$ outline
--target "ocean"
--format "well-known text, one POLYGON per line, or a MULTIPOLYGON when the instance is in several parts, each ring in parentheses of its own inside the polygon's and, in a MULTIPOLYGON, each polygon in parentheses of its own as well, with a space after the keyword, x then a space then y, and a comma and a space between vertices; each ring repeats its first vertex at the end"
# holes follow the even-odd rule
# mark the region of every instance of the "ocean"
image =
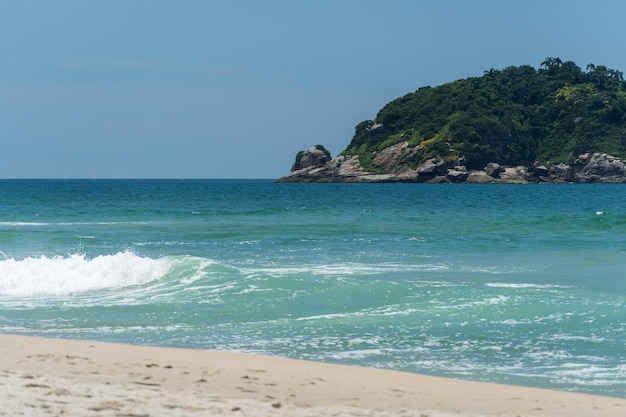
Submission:
POLYGON ((277 184, 269 180, 0 180, 0 333, 263 354, 317 361, 390 369, 455 378, 626 397, 626 189, 623 185, 547 184, 542 185, 398 184, 277 184))

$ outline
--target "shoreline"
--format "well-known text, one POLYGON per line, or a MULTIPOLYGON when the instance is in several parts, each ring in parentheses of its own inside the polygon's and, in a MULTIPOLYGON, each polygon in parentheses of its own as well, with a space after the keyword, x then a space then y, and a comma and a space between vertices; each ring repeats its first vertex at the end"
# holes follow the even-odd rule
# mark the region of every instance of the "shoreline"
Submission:
POLYGON ((413 167, 401 158, 406 152, 407 142, 389 146, 381 151, 375 159, 382 156, 377 165, 388 173, 373 173, 363 168, 358 155, 340 155, 332 160, 329 155, 321 156, 322 151, 314 147, 300 153, 300 160, 307 160, 304 164, 296 162, 290 173, 276 180, 277 183, 388 183, 472 183, 476 184, 545 183, 626 183, 626 165, 620 159, 605 153, 587 153, 579 155, 575 162, 571 164, 560 163, 555 165, 507 166, 492 162, 488 163, 483 169, 471 169, 462 164, 455 165, 437 157, 426 160, 419 167, 413 167))
POLYGON ((0 401, 3 405, 0 416, 28 415, 33 416, 65 415, 88 416, 190 416, 223 415, 246 416, 412 416, 423 417, 478 416, 526 417, 541 416, 594 417, 620 417, 626 414, 626 399, 514 386, 465 381, 394 371, 313 362, 249 354, 116 344, 0 334, 0 401))

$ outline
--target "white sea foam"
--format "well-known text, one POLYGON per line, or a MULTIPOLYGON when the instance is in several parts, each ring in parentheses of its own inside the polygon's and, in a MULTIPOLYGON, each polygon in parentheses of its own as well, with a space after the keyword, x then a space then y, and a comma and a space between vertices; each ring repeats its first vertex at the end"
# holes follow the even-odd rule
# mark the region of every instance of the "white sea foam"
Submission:
POLYGON ((504 304, 509 301, 509 297, 502 295, 497 295, 499 296, 487 298, 479 300, 466 302, 456 302, 448 304, 443 304, 436 307, 437 309, 442 310, 461 310, 465 309, 504 304))
POLYGON ((372 348, 374 349, 364 349, 358 350, 356 349, 352 350, 340 351, 336 351, 329 355, 328 356, 333 359, 338 360, 348 360, 346 359, 355 360, 361 360, 367 358, 367 357, 383 355, 387 353, 386 350, 382 349, 372 348))
POLYGON ((521 283, 501 283, 495 282, 497 283, 487 283, 484 285, 488 287, 503 288, 526 289, 544 289, 565 288, 572 288, 568 286, 553 284, 543 284, 521 283))
POLYGON ((323 319, 326 320, 338 319, 347 318, 355 316, 362 316, 364 313, 359 312, 355 313, 334 313, 319 315, 300 317, 295 319, 296 321, 319 320, 323 319))
POLYGON ((363 275, 371 275, 395 272, 424 271, 439 271, 447 269, 446 266, 438 264, 429 264, 411 265, 390 263, 382 264, 366 264, 346 263, 344 264, 311 265, 276 267, 264 267, 256 269, 241 268, 241 272, 249 275, 260 273, 275 277, 290 275, 304 274, 318 276, 340 276, 363 275))
POLYGON ((602 343, 607 341, 606 338, 595 335, 587 335, 583 336, 579 335, 556 334, 552 336, 552 340, 573 341, 578 341, 596 343, 602 343))
POLYGON ((533 271, 534 267, 530 264, 529 265, 519 266, 506 265, 488 266, 468 265, 459 267, 459 271, 466 273, 477 273, 491 275, 506 275, 523 273, 527 273, 533 271))
POLYGON ((138 285, 160 279, 167 274, 170 269, 172 262, 168 258, 154 259, 139 256, 131 252, 122 252, 111 255, 103 255, 89 259, 83 254, 75 254, 65 257, 30 257, 22 260, 6 259, 0 261, 0 295, 4 295, 21 297, 26 296, 64 295, 96 290, 121 288, 138 285))
POLYGON ((626 366, 622 365, 612 366, 599 366, 592 363, 565 363, 560 367, 549 373, 548 375, 559 383, 570 384, 575 384, 581 386, 609 386, 614 384, 618 381, 623 381, 626 374, 626 366))

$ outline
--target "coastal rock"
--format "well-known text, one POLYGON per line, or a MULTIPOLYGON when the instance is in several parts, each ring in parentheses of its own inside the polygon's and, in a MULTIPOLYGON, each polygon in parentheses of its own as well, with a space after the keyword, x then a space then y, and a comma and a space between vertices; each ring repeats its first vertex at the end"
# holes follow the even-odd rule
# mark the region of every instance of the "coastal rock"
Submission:
POLYGON ((331 161, 331 157, 330 152, 320 145, 316 145, 318 146, 308 148, 307 150, 301 152, 296 156, 296 160, 291 169, 292 172, 303 169, 320 167, 331 161))
POLYGON ((378 152, 373 159, 373 163, 388 173, 374 174, 364 169, 357 155, 341 155, 330 160, 330 154, 320 145, 308 149, 299 153, 291 173, 277 180, 277 182, 348 182, 371 183, 395 182, 460 183, 533 183, 541 182, 602 183, 626 183, 626 165, 619 158, 603 153, 582 153, 573 164, 537 165, 529 167, 521 166, 507 167, 495 162, 488 163, 483 170, 468 170, 462 158, 453 166, 438 158, 428 159, 416 168, 412 168, 409 162, 415 153, 406 141, 388 147, 378 152))
POLYGON ((532 174, 536 177, 540 178, 545 177, 543 178, 548 177, 549 173, 549 169, 545 166, 543 165, 539 165, 532 168, 532 174))
POLYGON ((562 163, 551 167, 550 167, 548 171, 548 175, 553 181, 572 182, 575 180, 575 169, 569 165, 562 163))
POLYGON ((341 155, 331 160, 322 166, 313 166, 300 169, 294 170, 289 174, 277 180, 277 182, 360 182, 359 178, 363 176, 367 176, 368 172, 363 170, 359 162, 358 157, 352 156, 345 156, 341 155))
POLYGON ((375 164, 391 172, 397 168, 404 151, 408 146, 408 142, 405 141, 388 147, 384 149, 377 154, 373 160, 375 164))
POLYGON ((526 182, 526 179, 528 171, 527 167, 521 166, 514 167, 504 167, 500 174, 500 180, 504 182, 518 183, 522 182, 526 182))
POLYGON ((500 175, 504 168, 499 164, 494 162, 489 162, 486 166, 484 170, 486 174, 494 178, 500 178, 500 175))
POLYGON ((589 152, 579 155, 574 164, 579 165, 585 165, 590 162, 589 161, 593 155, 590 153, 589 152))
POLYGON ((431 180, 438 176, 445 176, 448 170, 447 165, 443 160, 437 158, 433 158, 424 162, 417 170, 417 178, 418 182, 423 182, 431 180))
POLYGON ((490 176, 483 170, 471 170, 468 175, 466 182, 471 183, 479 184, 488 183, 494 183, 500 181, 490 176))
POLYGON ((359 159, 355 156, 340 156, 333 160, 330 165, 329 170, 333 177, 340 178, 353 178, 366 175, 369 173, 362 169, 359 159))
POLYGON ((578 175, 578 181, 587 183, 602 182, 610 183, 617 182, 626 182, 626 168, 623 162, 619 159, 610 155, 597 153, 587 159, 589 160, 578 175))
POLYGON ((456 183, 461 182, 463 182, 467 180, 469 176, 468 172, 465 170, 459 170, 453 169, 448 171, 445 177, 449 180, 456 183))

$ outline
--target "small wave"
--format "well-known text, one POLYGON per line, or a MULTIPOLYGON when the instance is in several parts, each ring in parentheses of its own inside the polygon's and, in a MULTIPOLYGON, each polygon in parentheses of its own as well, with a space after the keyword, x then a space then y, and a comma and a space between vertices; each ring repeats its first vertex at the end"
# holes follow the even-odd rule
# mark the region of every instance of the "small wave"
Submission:
POLYGON ((475 301, 461 302, 440 305, 436 307, 440 310, 456 310, 472 308, 478 308, 487 306, 491 306, 504 304, 508 302, 510 298, 506 296, 502 295, 498 295, 498 296, 475 301))
POLYGON ((245 268, 241 269, 242 272, 248 274, 266 274, 274 277, 279 276, 304 274, 318 276, 341 276, 364 275, 371 275, 395 272, 426 271, 439 271, 447 269, 446 265, 434 264, 412 265, 388 263, 390 264, 365 264, 348 263, 344 264, 308 265, 296 266, 272 267, 263 267, 255 269, 245 268))
POLYGON ((35 222, 0 222, 0 226, 18 227, 27 226, 47 226, 51 224, 49 223, 35 222))
POLYGON ((51 257, 31 257, 20 260, 10 258, 0 261, 0 295, 4 295, 21 297, 28 296, 64 295, 104 289, 113 289, 139 285, 160 279, 167 274, 171 266, 171 261, 164 258, 160 259, 153 259, 139 256, 131 252, 121 252, 111 255, 103 255, 89 259, 83 254, 73 254, 66 257, 57 256, 51 257))
POLYGON ((626 375, 626 366, 622 365, 612 366, 602 366, 591 363, 565 363, 559 368, 547 374, 551 377, 558 383, 567 384, 575 384, 579 386, 610 386, 622 381, 626 375))
POLYGON ((328 355, 332 359, 341 361, 349 359, 352 360, 363 360, 369 357, 376 356, 380 356, 384 355, 388 353, 385 349, 371 348, 373 349, 359 349, 361 350, 354 349, 343 351, 337 351, 333 353, 328 355))
POLYGON ((522 272, 527 272, 532 271, 532 268, 528 266, 521 267, 503 266, 465 266, 460 268, 461 272, 486 274, 493 275, 503 275, 514 274, 522 272))
POLYGON ((554 284, 544 284, 522 283, 501 283, 495 282, 497 283, 487 283, 484 285, 488 287, 503 288, 526 289, 553 289, 572 288, 569 286, 560 285, 554 284))
POLYGON ((148 223, 142 221, 134 222, 21 222, 17 221, 15 222, 0 222, 0 226, 15 227, 36 227, 59 226, 87 226, 94 225, 98 226, 121 225, 144 225, 148 223))
POLYGON ((343 319, 356 316, 362 316, 364 313, 357 312, 355 313, 333 313, 318 315, 304 317, 296 318, 295 321, 306 321, 319 320, 323 319, 326 320, 339 319, 343 319))

